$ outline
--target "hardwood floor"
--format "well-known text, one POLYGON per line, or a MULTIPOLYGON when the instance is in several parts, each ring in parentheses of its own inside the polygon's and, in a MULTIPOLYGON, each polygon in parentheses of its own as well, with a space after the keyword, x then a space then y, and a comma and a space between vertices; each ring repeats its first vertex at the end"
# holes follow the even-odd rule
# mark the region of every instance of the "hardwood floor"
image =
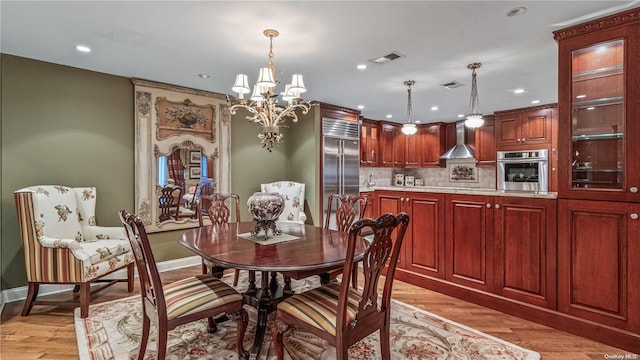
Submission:
MULTIPOLYGON (((543 360, 552 359, 574 360, 589 359, 606 359, 605 355, 622 355, 622 359, 629 352, 576 336, 496 311, 398 281, 394 282, 393 298, 403 302, 439 315, 526 348, 539 352, 543 360)), ((72 308, 57 308, 41 306, 35 306, 30 315, 25 317, 20 316, 23 302, 14 302, 5 305, 0 321, 0 359, 50 359, 61 360, 78 358, 72 308)), ((130 296, 126 291, 126 284, 120 283, 96 295, 92 300, 92 304, 130 296)), ((161 273, 164 282, 171 282, 184 277, 199 274, 200 265, 161 273)), ((137 282, 135 295, 139 290, 137 282)))

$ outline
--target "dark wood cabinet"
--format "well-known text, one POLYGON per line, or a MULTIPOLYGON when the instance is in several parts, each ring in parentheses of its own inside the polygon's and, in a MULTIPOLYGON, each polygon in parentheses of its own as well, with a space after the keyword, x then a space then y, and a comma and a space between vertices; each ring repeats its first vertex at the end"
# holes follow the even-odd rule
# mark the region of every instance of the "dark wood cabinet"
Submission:
MULTIPOLYGON (((376 192, 375 199, 375 205, 376 217, 386 213, 398 214, 399 213, 405 211, 406 206, 405 201, 406 196, 404 192, 398 191, 382 191, 376 192)), ((406 266, 405 253, 404 249, 407 247, 407 236, 410 236, 409 231, 406 232, 403 246, 403 250, 401 250, 398 262, 398 268, 403 270, 406 266)))
POLYGON ((451 282, 472 288, 489 292, 493 291, 493 211, 492 207, 493 197, 476 195, 446 195, 446 212, 445 279, 451 282))
POLYGON ((379 164, 379 135, 380 129, 379 122, 365 119, 361 120, 360 145, 360 165, 366 167, 377 167, 379 164))
POLYGON ((365 196, 367 199, 367 206, 364 213, 359 217, 361 218, 375 218, 376 216, 375 205, 376 207, 375 200, 375 192, 373 191, 368 191, 364 192, 360 192, 360 195, 365 196))
POLYGON ((423 144, 422 141, 422 135, 418 127, 417 133, 412 135, 407 135, 403 134, 400 129, 398 136, 404 138, 405 145, 404 148, 404 167, 411 167, 415 168, 420 166, 420 163, 423 144))
POLYGON ((544 199, 509 197, 495 197, 494 210, 494 252, 495 266, 494 273, 495 293, 509 298, 544 307, 554 309, 556 305, 556 199, 544 199))
POLYGON ((399 125, 393 125, 393 129, 394 139, 392 149, 393 147, 393 167, 404 167, 406 163, 406 148, 407 140, 408 136, 404 135, 401 130, 403 126, 399 125))
POLYGON ((395 163, 395 155, 396 153, 394 148, 395 140, 396 135, 399 131, 397 126, 390 123, 381 122, 380 127, 380 160, 379 165, 383 167, 394 167, 395 163))
POLYGON ((405 193, 405 210, 413 221, 410 222, 405 241, 405 268, 420 275, 444 279, 445 267, 445 195, 433 193, 405 193))
POLYGON ((546 148, 550 148, 552 141, 552 127, 557 123, 556 108, 556 104, 550 104, 537 107, 533 107, 495 112, 495 141, 497 150, 512 150, 546 148))
POLYGON ((418 132, 413 135, 403 135, 401 124, 363 119, 361 122, 360 165, 370 167, 407 167, 411 168, 426 167, 440 167, 440 156, 447 150, 446 143, 446 123, 437 123, 418 125, 418 132))
POLYGON ((447 150, 446 143, 446 123, 434 123, 432 124, 418 125, 418 131, 416 135, 418 135, 420 139, 421 145, 417 154, 419 154, 419 167, 440 167, 440 156, 447 150))
POLYGON ((559 200, 558 245, 558 310, 574 316, 590 320, 613 327, 640 333, 640 242, 638 236, 640 232, 640 221, 637 216, 640 212, 640 204, 633 203, 573 200, 559 200))
POLYGON ((475 129, 475 134, 474 138, 475 142, 476 158, 477 166, 496 166, 496 156, 495 133, 495 116, 485 116, 485 122, 482 127, 475 129))
POLYGON ((553 32, 559 48, 558 97, 559 125, 558 184, 559 197, 564 198, 615 201, 640 202, 640 162, 637 157, 640 152, 640 100, 640 16, 640 8, 630 10, 588 23, 553 32))
POLYGON ((445 236, 445 194, 395 191, 376 191, 376 216, 389 212, 396 214, 400 212, 406 212, 411 219, 405 236, 401 258, 400 267, 420 275, 438 278, 444 278, 445 252, 444 244, 445 236))

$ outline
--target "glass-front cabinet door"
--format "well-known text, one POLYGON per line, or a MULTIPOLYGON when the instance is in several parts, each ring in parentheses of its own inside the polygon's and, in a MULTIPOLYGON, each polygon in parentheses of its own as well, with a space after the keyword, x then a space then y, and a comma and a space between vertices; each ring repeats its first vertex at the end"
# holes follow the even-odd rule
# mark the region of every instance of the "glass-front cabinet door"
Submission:
POLYGON ((624 119, 625 89, 624 73, 625 75, 624 57, 625 41, 621 39, 602 43, 572 51, 572 79, 571 90, 572 94, 571 145, 571 186, 575 188, 624 190, 624 144, 626 140, 624 119))
POLYGON ((564 198, 623 201, 640 201, 640 120, 639 51, 640 32, 638 25, 620 26, 593 32, 555 32, 559 47, 559 90, 558 94, 559 120, 559 185, 559 197, 564 198))

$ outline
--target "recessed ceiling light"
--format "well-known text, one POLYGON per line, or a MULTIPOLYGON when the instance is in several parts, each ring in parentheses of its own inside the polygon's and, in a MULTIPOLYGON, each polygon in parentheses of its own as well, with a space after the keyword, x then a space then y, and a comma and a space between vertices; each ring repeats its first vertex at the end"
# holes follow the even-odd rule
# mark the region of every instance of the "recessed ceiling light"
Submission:
POLYGON ((209 78, 210 76, 210 75, 202 73, 197 75, 200 76, 198 77, 205 79, 209 78))
POLYGON ((580 95, 577 95, 576 98, 581 99, 581 98, 585 98, 587 96, 583 94, 580 95))
POLYGON ((520 94, 524 93, 524 89, 515 89, 514 92, 516 94, 520 94))
POLYGON ((389 119, 393 117, 391 114, 387 114, 386 117, 387 118, 389 119))
POLYGON ((363 105, 357 105, 357 108, 359 109, 363 109, 366 107, 363 105))
POLYGON ((438 110, 438 106, 432 106, 431 109, 433 111, 437 111, 438 110))
POLYGON ((536 104, 540 103, 540 100, 532 100, 531 102, 532 104, 536 104))
POLYGON ((367 69, 367 65, 365 64, 358 64, 357 67, 358 70, 363 70, 367 69))
POLYGON ((419 120, 415 120, 413 121, 417 124, 421 123, 421 121, 419 120))
POLYGON ((89 46, 82 45, 78 45, 75 47, 77 51, 85 53, 87 53, 91 52, 91 48, 87 47, 89 46))
POLYGON ((463 118, 464 116, 464 114, 458 114, 457 117, 459 118, 463 118))
POLYGON ((517 7, 509 10, 506 14, 508 17, 512 17, 522 15, 527 11, 526 7, 517 7))

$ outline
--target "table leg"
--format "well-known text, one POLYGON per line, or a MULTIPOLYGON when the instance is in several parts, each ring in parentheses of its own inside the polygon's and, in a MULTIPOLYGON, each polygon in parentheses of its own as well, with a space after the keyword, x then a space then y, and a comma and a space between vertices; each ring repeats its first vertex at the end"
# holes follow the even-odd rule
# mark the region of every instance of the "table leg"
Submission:
POLYGON ((255 294, 257 290, 255 283, 256 279, 255 271, 249 271, 249 286, 246 292, 248 294, 255 294))
POLYGON ((328 273, 323 273, 321 274, 320 275, 320 281, 321 285, 325 285, 329 283, 330 281, 330 274, 328 273))
POLYGON ((284 283, 285 283, 283 292, 287 295, 293 295, 294 293, 291 288, 291 277, 287 276, 284 276, 284 283))
POLYGON ((269 272, 262 272, 261 285, 261 291, 257 306, 258 315, 257 320, 255 337, 253 346, 250 352, 250 359, 256 359, 258 355, 263 342, 264 336, 266 332, 268 313, 269 315, 272 300, 271 297, 269 277, 269 272))

